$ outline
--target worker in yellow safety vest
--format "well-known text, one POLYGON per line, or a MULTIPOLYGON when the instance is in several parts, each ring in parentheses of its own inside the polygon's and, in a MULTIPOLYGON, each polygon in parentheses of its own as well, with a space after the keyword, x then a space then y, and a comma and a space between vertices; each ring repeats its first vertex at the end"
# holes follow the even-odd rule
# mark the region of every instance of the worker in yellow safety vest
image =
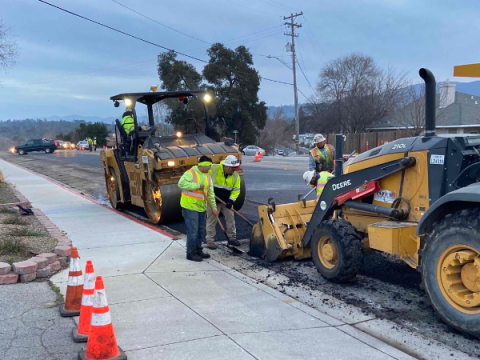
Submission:
POLYGON ((314 139, 315 147, 310 151, 309 162, 309 170, 314 170, 318 173, 324 171, 333 172, 334 168, 335 149, 332 145, 324 143, 326 142, 325 137, 321 134, 315 134, 314 139))
POLYGON ((96 137, 94 137, 93 142, 94 151, 96 152, 97 146, 97 142, 96 137))
POLYGON ((131 134, 135 129, 133 114, 134 113, 130 110, 128 109, 123 113, 122 118, 121 125, 124 129, 127 135, 128 136, 132 135, 131 134))
MULTIPOLYGON (((226 228, 229 245, 236 246, 241 245, 236 238, 236 230, 234 214, 232 208, 240 193, 240 186, 241 180, 239 175, 236 171, 240 165, 239 160, 233 155, 229 155, 219 164, 214 164, 209 172, 214 184, 214 192, 217 197, 223 201, 226 205, 219 202, 217 204, 217 209, 225 216, 226 228)), ((208 248, 213 249, 218 248, 214 241, 216 230, 217 219, 212 213, 211 209, 207 209, 207 233, 206 240, 208 248)))
POLYGON ((92 152, 93 142, 91 138, 89 136, 87 139, 87 142, 89 146, 89 151, 92 152))
POLYGON ((334 175, 329 172, 325 171, 321 171, 320 173, 316 173, 315 169, 310 171, 308 171, 303 174, 303 178, 306 183, 315 187, 316 187, 316 190, 317 200, 319 199, 327 182, 330 178, 334 177, 334 175))
POLYGON ((206 235, 206 219, 207 201, 209 201, 213 209, 212 214, 218 217, 218 212, 216 206, 213 186, 213 182, 209 174, 212 164, 212 160, 206 156, 202 156, 199 160, 198 166, 194 166, 183 174, 179 181, 178 186, 182 191, 180 203, 187 230, 187 238, 186 259, 198 262, 211 256, 203 252, 201 247, 206 235))

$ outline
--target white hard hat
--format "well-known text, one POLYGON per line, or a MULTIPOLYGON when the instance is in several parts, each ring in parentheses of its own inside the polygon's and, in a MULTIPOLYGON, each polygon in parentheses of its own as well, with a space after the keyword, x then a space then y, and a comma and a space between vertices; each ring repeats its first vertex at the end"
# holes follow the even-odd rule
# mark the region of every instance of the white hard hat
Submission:
POLYGON ((236 167, 240 166, 240 163, 237 158, 233 155, 228 155, 223 163, 224 166, 232 167, 236 167))
POLYGON ((307 184, 311 184, 310 183, 312 179, 316 174, 315 171, 306 171, 303 175, 303 179, 307 184))
POLYGON ((314 137, 314 143, 317 143, 322 142, 326 140, 324 136, 321 134, 316 134, 314 137))

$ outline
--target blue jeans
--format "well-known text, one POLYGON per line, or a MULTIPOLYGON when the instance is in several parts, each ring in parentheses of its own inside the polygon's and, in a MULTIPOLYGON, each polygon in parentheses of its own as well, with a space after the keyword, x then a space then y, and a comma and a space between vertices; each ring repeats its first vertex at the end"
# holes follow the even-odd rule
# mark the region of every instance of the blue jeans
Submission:
POLYGON ((182 208, 182 214, 184 218, 187 229, 187 254, 192 254, 202 249, 201 246, 205 238, 206 234, 206 212, 199 212, 182 208))

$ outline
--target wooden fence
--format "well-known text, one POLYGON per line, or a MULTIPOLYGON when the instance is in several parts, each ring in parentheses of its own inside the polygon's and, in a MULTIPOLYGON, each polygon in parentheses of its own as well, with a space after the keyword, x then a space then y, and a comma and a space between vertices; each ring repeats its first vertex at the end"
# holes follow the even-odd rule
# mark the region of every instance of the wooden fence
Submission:
MULTIPOLYGON (((376 132, 360 133, 354 133, 346 134, 346 140, 344 144, 344 154, 349 154, 353 152, 361 153, 368 150, 384 144, 401 138, 410 137, 410 135, 407 130, 397 130, 395 131, 376 132)), ((335 134, 326 134, 327 143, 331 144, 335 147, 335 134)))

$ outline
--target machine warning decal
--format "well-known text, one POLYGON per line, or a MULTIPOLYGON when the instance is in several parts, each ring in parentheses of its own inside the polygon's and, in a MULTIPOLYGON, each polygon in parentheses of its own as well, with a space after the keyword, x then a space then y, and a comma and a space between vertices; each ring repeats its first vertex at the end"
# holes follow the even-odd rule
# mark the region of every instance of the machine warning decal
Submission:
POLYGON ((430 162, 430 164, 434 164, 443 165, 444 163, 444 155, 431 155, 430 162))
POLYGON ((321 201, 320 206, 321 210, 325 210, 327 207, 326 203, 325 201, 321 201))
POLYGON ((148 156, 142 156, 142 163, 147 164, 148 164, 148 156))
POLYGON ((394 191, 384 190, 380 190, 379 192, 375 193, 374 198, 375 201, 378 201, 388 203, 393 203, 396 197, 396 193, 394 191))

